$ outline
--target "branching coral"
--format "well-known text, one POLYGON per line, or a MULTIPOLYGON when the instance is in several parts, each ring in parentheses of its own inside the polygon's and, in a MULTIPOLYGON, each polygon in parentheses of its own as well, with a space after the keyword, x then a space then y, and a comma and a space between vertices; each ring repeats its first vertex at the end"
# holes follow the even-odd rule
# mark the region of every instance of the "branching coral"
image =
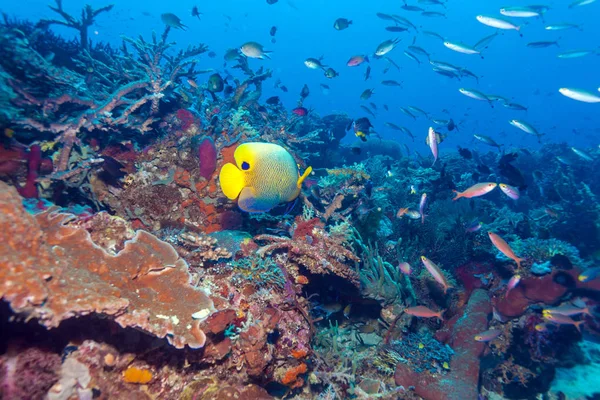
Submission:
POLYGON ((287 256, 287 262, 286 269, 292 269, 288 271, 295 277, 299 275, 298 267, 302 266, 312 273, 317 274, 334 274, 346 279, 358 286, 359 282, 357 274, 348 263, 361 261, 352 251, 345 247, 346 243, 339 237, 331 236, 324 228, 318 218, 307 221, 299 219, 292 238, 279 237, 271 235, 257 235, 254 240, 270 243, 260 248, 256 253, 260 256, 280 252, 285 252, 287 256))
POLYGON ((82 16, 80 21, 63 10, 62 0, 56 0, 56 7, 49 6, 50 9, 61 16, 64 20, 41 20, 38 25, 43 26, 48 26, 54 24, 60 25, 75 29, 79 31, 80 37, 79 41, 81 49, 89 49, 88 28, 94 23, 94 19, 101 13, 110 11, 113 7, 113 5, 109 5, 95 10, 90 5, 86 5, 82 11, 82 16))
POLYGON ((285 276, 278 265, 274 262, 272 258, 248 257, 228 263, 228 267, 232 269, 233 274, 230 281, 235 285, 251 284, 259 288, 275 286, 282 289, 286 283, 285 276))
POLYGON ((92 242, 89 232, 81 228, 68 225, 75 216, 50 209, 34 217, 25 212, 14 189, 0 182, 0 297, 8 302, 14 312, 32 318, 48 328, 56 327, 66 319, 89 314, 97 314, 113 319, 123 327, 132 327, 161 338, 166 338, 175 347, 182 348, 186 345, 195 348, 204 346, 205 335, 199 328, 199 320, 194 320, 191 316, 201 310, 208 316, 214 309, 212 300, 203 292, 190 286, 190 276, 187 265, 170 245, 143 231, 138 231, 133 238, 125 243, 124 249, 114 256, 109 254, 92 242))
MULTIPOLYGON (((166 42, 169 31, 168 27, 158 41, 154 35, 152 43, 148 43, 142 38, 136 40, 124 38, 138 53, 137 59, 123 46, 121 57, 112 57, 113 66, 104 64, 106 74, 118 74, 121 79, 111 80, 102 75, 98 75, 90 82, 83 76, 74 71, 47 66, 41 67, 52 74, 64 77, 60 96, 43 98, 30 93, 36 88, 35 81, 26 77, 24 82, 14 82, 12 86, 19 95, 18 101, 24 108, 32 110, 26 116, 14 122, 24 128, 54 135, 62 147, 55 170, 59 172, 69 169, 71 151, 76 144, 80 144, 81 136, 94 131, 120 133, 123 129, 127 129, 144 133, 152 129, 151 124, 155 122, 154 116, 158 111, 159 100, 164 97, 168 88, 172 87, 180 77, 193 74, 195 62, 192 58, 206 51, 206 46, 200 45, 180 51, 175 57, 169 57, 164 52, 174 44, 166 42), (144 107, 149 102, 150 108, 144 107)), ((84 22, 78 22, 63 11, 59 1, 57 10, 71 26, 85 26, 84 22)), ((83 21, 93 17, 101 10, 93 11, 89 8, 87 17, 84 11, 83 21)), ((26 49, 31 53, 43 58, 32 49, 26 49)), ((25 50, 14 49, 15 54, 25 50)), ((86 57, 91 58, 88 52, 86 57)))

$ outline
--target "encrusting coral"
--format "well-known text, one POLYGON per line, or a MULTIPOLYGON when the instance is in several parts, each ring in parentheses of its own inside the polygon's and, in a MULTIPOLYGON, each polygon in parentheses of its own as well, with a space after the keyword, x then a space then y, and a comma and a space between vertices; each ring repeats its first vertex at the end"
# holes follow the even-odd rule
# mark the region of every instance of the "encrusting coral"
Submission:
POLYGON ((66 319, 91 314, 96 314, 113 319, 122 327, 132 327, 161 338, 166 337, 173 346, 181 348, 187 345, 192 348, 204 347, 206 337, 199 327, 200 320, 194 320, 192 315, 201 311, 205 318, 214 311, 213 301, 203 292, 190 286, 190 276, 187 265, 170 245, 143 231, 138 231, 133 238, 125 243, 123 250, 113 256, 92 242, 90 235, 85 229, 68 225, 76 216, 51 209, 33 216, 26 213, 15 190, 4 183, 0 183, 0 297, 8 302, 14 312, 35 319, 48 328, 56 327, 66 319))

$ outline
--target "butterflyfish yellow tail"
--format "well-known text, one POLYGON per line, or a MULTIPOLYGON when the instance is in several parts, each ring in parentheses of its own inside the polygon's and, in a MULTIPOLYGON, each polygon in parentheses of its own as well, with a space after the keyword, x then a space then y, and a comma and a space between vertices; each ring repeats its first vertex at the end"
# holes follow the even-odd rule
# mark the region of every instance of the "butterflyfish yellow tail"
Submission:
POLYGON ((303 181, 309 176, 312 171, 312 167, 309 166, 305 171, 299 178, 297 182, 297 188, 301 188, 303 181))
POLYGON ((237 198, 245 185, 244 172, 242 171, 236 166, 230 163, 226 163, 222 168, 220 172, 219 178, 222 191, 228 199, 233 200, 237 198))

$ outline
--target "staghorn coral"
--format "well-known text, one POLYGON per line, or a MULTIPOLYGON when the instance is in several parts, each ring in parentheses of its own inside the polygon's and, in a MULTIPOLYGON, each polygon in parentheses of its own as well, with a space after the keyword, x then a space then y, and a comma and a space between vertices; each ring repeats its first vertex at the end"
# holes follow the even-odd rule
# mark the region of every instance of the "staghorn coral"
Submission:
POLYGON ((143 231, 136 232, 134 238, 126 242, 123 250, 113 256, 93 243, 89 233, 81 228, 68 225, 75 216, 50 209, 35 216, 28 215, 20 204, 20 199, 14 189, 0 182, 1 210, 0 233, 0 297, 8 303, 14 312, 34 319, 47 328, 57 327, 63 320, 83 315, 98 314, 113 319, 123 327, 131 327, 161 338, 166 338, 176 348, 190 347, 197 348, 204 346, 205 335, 199 328, 199 321, 191 319, 193 314, 203 309, 208 316, 214 309, 212 301, 205 293, 189 286, 190 277, 187 265, 170 245, 143 231))
POLYGON ((90 45, 89 43, 88 28, 94 24, 94 19, 101 13, 110 11, 114 5, 110 5, 94 10, 91 5, 86 5, 81 14, 81 20, 78 20, 63 10, 62 0, 56 0, 56 7, 49 6, 50 9, 61 16, 64 20, 41 20, 38 24, 38 26, 47 27, 54 24, 60 25, 78 30, 80 35, 79 42, 80 48, 83 50, 88 50, 90 45))

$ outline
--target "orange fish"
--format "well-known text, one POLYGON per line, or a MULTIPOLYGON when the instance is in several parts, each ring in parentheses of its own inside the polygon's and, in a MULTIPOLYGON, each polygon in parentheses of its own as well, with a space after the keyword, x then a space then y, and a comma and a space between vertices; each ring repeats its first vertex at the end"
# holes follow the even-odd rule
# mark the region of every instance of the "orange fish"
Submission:
POLYGON ((409 208, 400 208, 397 213, 396 216, 398 218, 402 218, 409 210, 409 208))
POLYGON ((498 235, 492 232, 488 232, 489 237, 494 246, 507 257, 511 259, 517 263, 518 270, 521 268, 521 262, 525 260, 517 256, 513 251, 506 241, 498 235))
POLYGON ((437 265, 430 260, 425 257, 426 256, 421 256, 421 259, 424 265, 429 272, 434 278, 443 288, 444 293, 445 295, 449 287, 451 288, 441 270, 437 265))
POLYGON ((497 183, 487 182, 483 183, 479 183, 472 186, 462 192, 460 192, 453 190, 454 193, 456 193, 456 197, 453 200, 455 201, 462 197, 466 198, 470 198, 482 196, 492 191, 497 187, 497 183))
POLYGON ((436 317, 443 321, 442 315, 445 311, 443 310, 436 312, 424 306, 417 306, 413 307, 408 307, 403 311, 408 314, 413 316, 427 318, 431 318, 436 317))

